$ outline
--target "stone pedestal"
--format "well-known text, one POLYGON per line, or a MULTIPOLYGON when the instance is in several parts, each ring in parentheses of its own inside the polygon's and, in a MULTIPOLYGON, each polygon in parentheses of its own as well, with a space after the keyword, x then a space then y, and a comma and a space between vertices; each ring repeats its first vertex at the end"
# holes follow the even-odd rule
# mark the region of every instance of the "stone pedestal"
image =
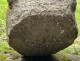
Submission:
POLYGON ((67 47, 72 44, 77 36, 78 33, 77 30, 75 19, 76 0, 16 0, 12 1, 14 0, 9 0, 9 5, 7 13, 7 34, 9 38, 9 45, 21 54, 27 56, 34 56, 38 55, 38 56, 54 54, 63 49, 67 47))

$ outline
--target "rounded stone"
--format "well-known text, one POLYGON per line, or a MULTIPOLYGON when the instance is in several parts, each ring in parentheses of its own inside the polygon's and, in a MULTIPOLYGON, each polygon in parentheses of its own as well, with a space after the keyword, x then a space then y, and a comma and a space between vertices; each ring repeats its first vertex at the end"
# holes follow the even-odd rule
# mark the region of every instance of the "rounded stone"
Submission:
POLYGON ((77 36, 78 32, 77 33, 77 28, 75 20, 75 16, 76 2, 75 0, 53 0, 55 1, 49 0, 22 0, 24 1, 20 0, 16 0, 18 1, 13 1, 12 5, 8 7, 7 16, 7 34, 9 38, 9 45, 21 54, 27 56, 34 56, 39 55, 37 56, 46 55, 54 54, 63 49, 67 47, 72 44, 77 36))

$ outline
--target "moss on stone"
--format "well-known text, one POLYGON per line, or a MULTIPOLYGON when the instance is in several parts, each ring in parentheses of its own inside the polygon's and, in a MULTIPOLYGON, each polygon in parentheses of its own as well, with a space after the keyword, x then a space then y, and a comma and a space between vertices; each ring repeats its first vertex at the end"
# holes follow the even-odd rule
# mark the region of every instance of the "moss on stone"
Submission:
POLYGON ((70 58, 63 58, 62 61, 71 61, 70 58))
POLYGON ((6 55, 2 54, 0 54, 0 61, 7 61, 7 59, 6 55))
POLYGON ((62 52, 60 52, 54 55, 57 60, 62 61, 71 61, 71 59, 65 56, 67 55, 62 52))

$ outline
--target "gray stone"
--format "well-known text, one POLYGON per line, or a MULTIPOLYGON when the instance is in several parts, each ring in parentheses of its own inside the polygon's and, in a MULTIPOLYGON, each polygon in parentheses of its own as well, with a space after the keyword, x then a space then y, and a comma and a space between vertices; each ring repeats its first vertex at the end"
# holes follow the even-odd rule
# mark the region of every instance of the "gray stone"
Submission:
POLYGON ((63 49, 67 47, 73 43, 75 38, 77 37, 78 31, 77 33, 77 28, 75 20, 75 14, 76 4, 76 0, 13 0, 15 1, 11 0, 8 0, 9 4, 8 10, 7 13, 7 34, 9 38, 9 42, 8 40, 9 45, 21 54, 23 55, 30 56, 34 56, 39 55, 39 56, 43 55, 47 55, 54 54, 63 49))

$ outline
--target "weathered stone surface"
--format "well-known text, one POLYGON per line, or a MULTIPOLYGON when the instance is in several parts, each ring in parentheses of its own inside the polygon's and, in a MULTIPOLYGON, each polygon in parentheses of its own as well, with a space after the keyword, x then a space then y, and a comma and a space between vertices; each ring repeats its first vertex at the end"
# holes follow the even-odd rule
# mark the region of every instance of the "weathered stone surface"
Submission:
POLYGON ((53 54, 67 47, 73 43, 75 38, 77 37, 77 29, 75 19, 76 0, 16 0, 12 1, 14 0, 9 0, 9 6, 7 14, 7 34, 9 38, 9 45, 12 47, 21 54, 24 55, 28 56, 43 55, 48 55, 53 54))

